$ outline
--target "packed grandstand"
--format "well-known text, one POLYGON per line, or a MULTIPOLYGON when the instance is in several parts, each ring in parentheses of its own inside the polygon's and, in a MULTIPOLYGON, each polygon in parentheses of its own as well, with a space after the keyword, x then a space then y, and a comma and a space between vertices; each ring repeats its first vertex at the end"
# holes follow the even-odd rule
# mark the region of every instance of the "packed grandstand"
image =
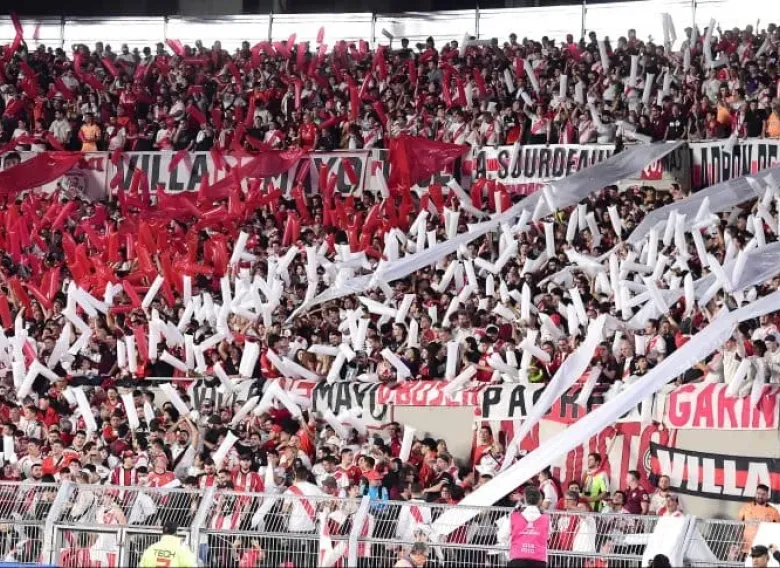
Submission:
POLYGON ((778 544, 780 490, 777 432, 780 425, 780 168, 779 30, 774 25, 676 30, 664 15, 664 38, 656 44, 630 31, 611 42, 600 37, 480 40, 412 45, 403 37, 329 44, 324 27, 313 42, 265 41, 231 51, 172 39, 138 50, 109 44, 31 47, 32 30, 13 16, 15 40, 0 49, 0 193, 0 414, 3 468, 0 489, 0 553, 5 561, 108 568, 136 564, 166 522, 177 523, 204 566, 504 566, 508 541, 506 516, 528 485, 539 486, 552 524, 552 566, 644 566, 652 550, 697 565, 742 566, 756 546, 778 544))

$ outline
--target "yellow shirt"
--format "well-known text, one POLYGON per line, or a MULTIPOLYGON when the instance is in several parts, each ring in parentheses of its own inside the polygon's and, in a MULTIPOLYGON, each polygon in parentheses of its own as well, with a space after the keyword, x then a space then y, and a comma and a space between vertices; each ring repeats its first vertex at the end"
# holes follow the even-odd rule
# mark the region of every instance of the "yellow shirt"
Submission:
POLYGON ((178 537, 170 535, 164 535, 161 540, 149 547, 143 554, 138 568, 197 568, 197 557, 190 551, 186 545, 182 544, 178 537))

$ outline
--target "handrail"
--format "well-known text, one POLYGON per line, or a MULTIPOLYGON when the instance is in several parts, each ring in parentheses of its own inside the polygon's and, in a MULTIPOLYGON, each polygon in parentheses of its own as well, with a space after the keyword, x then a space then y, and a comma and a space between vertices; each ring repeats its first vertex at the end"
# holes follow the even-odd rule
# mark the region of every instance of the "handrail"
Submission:
MULTIPOLYGON (((327 512, 333 510, 333 504, 351 506, 355 516, 349 534, 340 537, 346 545, 345 558, 353 565, 359 550, 366 545, 386 543, 410 544, 396 536, 394 528, 391 534, 381 530, 374 534, 363 534, 364 521, 377 510, 393 508, 400 510, 407 505, 401 501, 378 501, 363 497, 359 503, 355 500, 326 497, 300 497, 292 494, 266 493, 254 494, 209 488, 205 490, 149 488, 103 485, 81 485, 65 482, 57 486, 57 494, 45 519, 25 518, 24 523, 40 526, 42 562, 52 564, 57 564, 61 532, 78 527, 78 531, 125 534, 121 531, 141 531, 149 535, 159 534, 160 524, 101 525, 91 521, 74 523, 66 519, 64 514, 80 491, 88 491, 99 505, 105 495, 123 496, 125 508, 132 508, 132 496, 157 496, 161 501, 174 494, 188 494, 199 500, 197 509, 189 520, 180 524, 181 531, 186 532, 194 551, 209 540, 209 535, 225 534, 270 535, 284 531, 284 526, 274 527, 270 530, 251 527, 244 523, 232 530, 220 526, 213 528, 213 520, 221 514, 219 510, 220 496, 235 499, 239 508, 243 507, 246 521, 251 519, 263 501, 270 497, 288 503, 303 499, 327 512)), ((694 517, 685 517, 691 525, 686 525, 683 536, 684 552, 695 544, 699 554, 705 549, 705 558, 725 566, 735 564, 727 555, 727 545, 742 547, 745 527, 752 524, 735 521, 705 520, 694 517)), ((622 523, 626 536, 647 543, 654 528, 661 518, 655 516, 611 515, 563 511, 552 511, 550 515, 556 533, 559 519, 571 518, 592 519, 595 527, 607 527, 616 522, 622 523)), ((418 503, 418 507, 439 514, 452 509, 480 509, 481 526, 490 527, 513 510, 505 507, 467 507, 430 503, 418 503)), ((501 543, 488 546, 479 542, 460 543, 441 541, 434 545, 451 550, 460 549, 492 554, 506 552, 506 545, 501 543)), ((39 491, 55 488, 52 484, 2 482, 2 487, 16 489, 20 492, 39 491)), ((296 533, 302 539, 317 538, 315 533, 296 533)), ((570 553, 553 546, 550 552, 555 554, 570 553)), ((118 541, 117 547, 125 546, 118 541)), ((636 559, 635 551, 630 558, 636 559)), ((578 555, 590 556, 587 552, 578 555)))

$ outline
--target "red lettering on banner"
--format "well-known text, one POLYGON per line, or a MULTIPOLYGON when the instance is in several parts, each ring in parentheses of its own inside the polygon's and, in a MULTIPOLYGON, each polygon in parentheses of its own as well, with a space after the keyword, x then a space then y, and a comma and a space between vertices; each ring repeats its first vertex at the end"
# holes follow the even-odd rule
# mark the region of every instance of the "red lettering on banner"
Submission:
POLYGON ((409 406, 411 397, 410 394, 410 387, 403 385, 394 390, 395 395, 394 404, 401 406, 409 406))
POLYGON ((698 394, 696 402, 695 413, 691 424, 696 427, 712 428, 714 424, 713 416, 712 399, 715 384, 709 384, 698 394))
POLYGON ((641 174, 641 180, 661 180, 663 172, 663 165, 660 160, 654 162, 646 167, 641 174))
POLYGON ((428 398, 429 392, 434 385, 432 382, 424 382, 422 383, 418 383, 411 388, 411 405, 420 406, 426 406, 430 405, 428 398))
POLYGON ((444 396, 442 389, 437 385, 435 385, 435 389, 431 389, 435 391, 435 396, 430 400, 429 404, 432 406, 449 406, 453 405, 453 402, 444 396))
POLYGON ((385 405, 390 403, 394 401, 394 391, 383 385, 377 389, 376 394, 377 405, 385 405))
POLYGON ((103 172, 105 169, 104 163, 105 159, 103 156, 88 156, 85 161, 85 165, 81 169, 103 172))
POLYGON ((773 388, 764 386, 763 395, 760 400, 757 408, 753 408, 748 397, 744 403, 744 406, 751 408, 753 413, 752 428, 757 428, 762 427, 759 419, 763 416, 765 422, 765 426, 772 428, 776 427, 776 422, 778 414, 777 409, 777 392, 772 392, 773 388))
MULTIPOLYGON (((735 407, 737 403, 738 399, 726 395, 728 389, 720 389, 718 393, 718 398, 717 402, 718 410, 718 426, 725 428, 728 420, 730 428, 740 427, 737 421, 737 416, 735 407)), ((744 416, 743 417, 742 424, 747 423, 744 416)), ((747 405, 743 405, 743 415, 744 415, 744 409, 747 405)))
POLYGON ((683 401, 687 394, 695 391, 694 385, 686 385, 671 392, 669 396, 669 417, 673 427, 678 427, 687 424, 691 417, 691 403, 688 401, 683 401))
POLYGON ((494 171, 498 171, 500 167, 500 163, 498 159, 499 158, 488 158, 486 161, 486 170, 489 171, 493 172, 494 171))

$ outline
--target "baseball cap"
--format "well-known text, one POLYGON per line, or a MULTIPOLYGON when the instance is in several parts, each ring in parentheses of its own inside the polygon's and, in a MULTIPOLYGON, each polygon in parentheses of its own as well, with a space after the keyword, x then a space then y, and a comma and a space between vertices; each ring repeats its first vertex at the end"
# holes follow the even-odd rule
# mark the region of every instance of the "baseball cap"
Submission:
POLYGON ((767 547, 763 545, 757 545, 752 547, 750 555, 753 558, 761 557, 767 555, 769 551, 767 547))

